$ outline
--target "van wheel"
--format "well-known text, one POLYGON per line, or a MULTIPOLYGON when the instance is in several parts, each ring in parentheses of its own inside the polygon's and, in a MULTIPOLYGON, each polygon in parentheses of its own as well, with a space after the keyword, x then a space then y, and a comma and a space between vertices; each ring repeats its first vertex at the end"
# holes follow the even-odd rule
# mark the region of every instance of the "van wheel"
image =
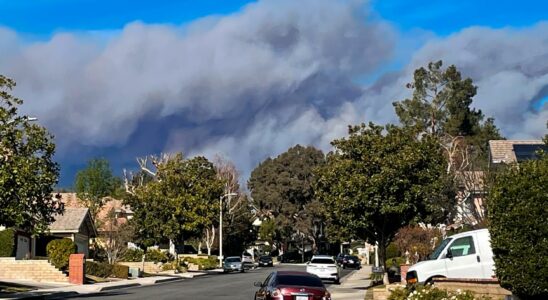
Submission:
POLYGON ((434 281, 433 280, 437 278, 446 278, 443 276, 435 276, 431 277, 425 281, 425 286, 426 284, 433 285, 434 283, 434 281))

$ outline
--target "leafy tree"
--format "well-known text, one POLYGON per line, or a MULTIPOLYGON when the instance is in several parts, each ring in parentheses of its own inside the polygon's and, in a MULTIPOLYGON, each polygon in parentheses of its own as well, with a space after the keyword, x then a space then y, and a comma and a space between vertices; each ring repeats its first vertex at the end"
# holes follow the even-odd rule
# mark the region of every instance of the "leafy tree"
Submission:
POLYGON ((491 236, 491 242, 496 267, 495 272, 503 287, 508 289, 521 299, 548 299, 548 293, 548 248, 548 227, 546 223, 548 216, 548 154, 544 153, 540 159, 523 162, 518 166, 510 166, 494 175, 494 183, 490 191, 488 199, 488 225, 491 236))
POLYGON ((412 98, 393 103, 397 115, 404 126, 417 127, 423 131, 444 138, 446 143, 454 138, 459 136, 466 137, 466 145, 473 145, 483 161, 488 150, 488 141, 492 139, 502 139, 498 129, 495 125, 492 117, 483 122, 484 116, 482 112, 471 107, 477 88, 470 78, 463 79, 456 66, 452 65, 445 69, 442 68, 442 61, 430 62, 426 68, 422 67, 415 70, 413 83, 409 83, 407 87, 414 90, 412 98))
POLYGON ((232 210, 228 213, 223 214, 223 239, 224 247, 223 249, 225 256, 232 255, 238 256, 245 250, 246 246, 255 241, 256 237, 256 232, 255 232, 252 224, 254 220, 254 216, 249 207, 249 201, 246 195, 242 195, 242 200, 232 207, 232 210))
POLYGON ((313 184, 315 180, 314 169, 325 164, 325 157, 321 151, 312 147, 305 147, 297 145, 273 159, 269 158, 264 161, 252 171, 248 184, 255 207, 261 218, 272 217, 278 232, 275 236, 280 238, 279 242, 289 240, 296 231, 307 233, 308 238, 313 238, 309 231, 312 221, 302 220, 318 214, 304 211, 318 206, 309 205, 314 198, 313 184), (296 222, 301 225, 296 227, 296 222))
POLYGON ((63 206, 57 198, 52 196, 53 187, 57 184, 59 169, 58 164, 52 160, 56 149, 52 137, 44 127, 32 122, 32 118, 18 114, 18 107, 24 102, 10 94, 16 83, 7 77, 0 75, 0 226, 17 227, 38 232, 44 231, 53 220, 53 215, 63 211, 63 206))
POLYGON ((96 158, 89 161, 86 168, 80 171, 76 174, 75 185, 75 190, 79 199, 81 199, 89 209, 97 225, 98 225, 97 215, 105 203, 105 197, 112 196, 121 185, 121 180, 113 175, 108 160, 99 158, 96 158))
POLYGON ((445 189, 444 159, 440 152, 439 143, 435 137, 426 135, 419 139, 416 138, 416 131, 407 127, 402 128, 392 125, 378 126, 371 123, 367 126, 363 124, 349 128, 349 137, 333 141, 335 151, 328 154, 326 166, 318 170, 318 180, 316 186, 317 197, 324 202, 329 218, 343 224, 357 236, 371 243, 379 242, 380 262, 386 261, 385 250, 400 228, 416 221, 434 222, 445 217, 447 207, 452 205, 452 195, 447 195, 445 189))
MULTIPOLYGON (((210 226, 219 212, 218 200, 222 193, 223 182, 216 178, 216 172, 213 164, 203 157, 197 157, 190 159, 184 159, 182 153, 171 156, 165 156, 160 159, 152 159, 156 170, 153 171, 141 164, 141 168, 148 171, 139 173, 142 176, 149 178, 147 183, 135 186, 126 186, 130 195, 125 202, 131 206, 135 216, 131 220, 136 228, 136 236, 139 243, 144 246, 150 246, 160 243, 166 238, 179 243, 183 242, 183 238, 198 237, 205 228, 210 226)), ((126 185, 130 182, 145 182, 134 178, 126 181, 126 185)))

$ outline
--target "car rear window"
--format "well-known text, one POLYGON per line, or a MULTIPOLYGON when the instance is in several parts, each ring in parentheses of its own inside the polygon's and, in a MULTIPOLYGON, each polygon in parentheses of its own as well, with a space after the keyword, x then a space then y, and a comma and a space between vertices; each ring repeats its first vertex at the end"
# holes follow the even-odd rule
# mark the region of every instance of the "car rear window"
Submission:
POLYGON ((318 278, 313 276, 301 275, 279 275, 277 278, 277 282, 279 285, 300 286, 323 287, 323 285, 322 281, 318 278))
POLYGON ((239 262, 241 261, 240 258, 236 257, 234 258, 228 258, 224 261, 229 262, 239 262))
POLYGON ((333 264, 335 263, 334 260, 327 258, 315 258, 317 259, 312 259, 311 262, 313 264, 333 264))

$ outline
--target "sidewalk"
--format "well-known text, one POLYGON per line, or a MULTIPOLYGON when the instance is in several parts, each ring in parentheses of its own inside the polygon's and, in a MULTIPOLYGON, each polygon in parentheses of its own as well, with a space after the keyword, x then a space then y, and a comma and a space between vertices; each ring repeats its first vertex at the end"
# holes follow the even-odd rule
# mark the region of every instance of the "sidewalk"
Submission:
POLYGON ((371 284, 370 277, 372 270, 371 266, 367 265, 360 268, 362 269, 356 271, 344 279, 339 286, 331 286, 330 292, 333 300, 362 300, 365 298, 366 290, 371 284))
POLYGON ((189 272, 165 276, 157 276, 132 279, 108 282, 92 284, 78 285, 66 285, 58 287, 39 289, 28 292, 0 296, 0 299, 48 299, 71 296, 71 295, 88 294, 131 287, 152 285, 165 282, 187 279, 207 275, 207 273, 201 272, 189 272))

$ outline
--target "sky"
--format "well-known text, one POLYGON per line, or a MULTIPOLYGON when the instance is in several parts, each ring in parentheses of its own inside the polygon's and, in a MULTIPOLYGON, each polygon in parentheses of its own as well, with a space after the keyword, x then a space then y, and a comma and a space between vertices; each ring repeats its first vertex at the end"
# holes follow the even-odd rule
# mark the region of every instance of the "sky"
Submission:
POLYGON ((435 60, 444 60, 444 65, 455 64, 464 75, 473 79, 479 90, 473 105, 494 120, 506 138, 537 139, 545 135, 548 112, 548 1, 449 1, 271 0, 132 1, 76 0, 0 0, 0 73, 16 80, 18 84, 13 93, 25 100, 21 112, 34 116, 54 134, 61 171, 60 187, 71 187, 75 172, 95 156, 109 159, 116 175, 124 168, 136 169, 135 157, 154 153, 183 151, 187 156, 204 155, 209 158, 220 155, 233 161, 245 179, 260 161, 279 154, 296 144, 315 146, 327 152, 333 139, 345 136, 348 125, 364 122, 398 123, 391 103, 410 96, 404 85, 410 81, 413 70, 435 60))

